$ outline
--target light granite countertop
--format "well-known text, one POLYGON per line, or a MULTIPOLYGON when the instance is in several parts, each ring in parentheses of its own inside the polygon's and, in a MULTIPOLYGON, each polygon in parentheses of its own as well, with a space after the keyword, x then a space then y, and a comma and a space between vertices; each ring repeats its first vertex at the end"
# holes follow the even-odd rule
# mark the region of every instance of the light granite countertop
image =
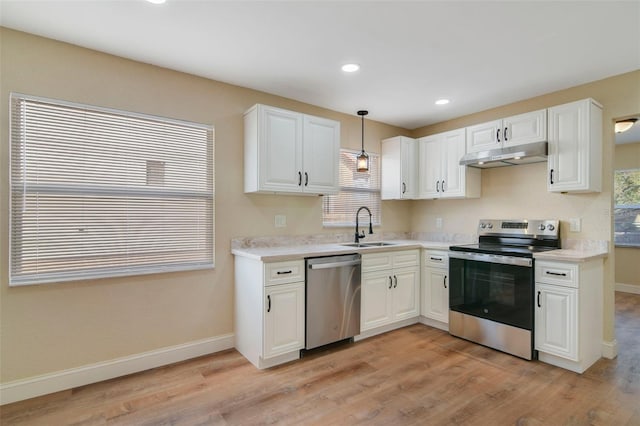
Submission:
MULTIPOLYGON (((395 234, 391 233, 379 235, 391 245, 364 247, 353 247, 346 245, 350 243, 351 233, 342 235, 338 234, 333 235, 281 237, 268 237, 246 238, 237 239, 232 241, 232 254, 266 262, 294 260, 307 258, 355 253, 369 253, 415 249, 449 250, 449 246, 472 243, 476 237, 462 234, 395 234)), ((533 258, 542 260, 568 262, 583 262, 608 256, 608 242, 604 241, 582 240, 567 239, 562 242, 564 248, 535 254, 533 258)), ((376 241, 364 240, 364 244, 376 241)))
POLYGON ((533 254, 535 259, 553 261, 576 262, 583 262, 599 258, 605 258, 609 255, 607 251, 595 249, 559 249, 546 252, 533 254))
POLYGON ((457 243, 433 241, 399 240, 385 240, 392 245, 367 247, 351 247, 343 245, 345 243, 312 244, 272 247, 246 248, 236 248, 232 249, 232 254, 267 262, 293 260, 311 257, 327 256, 354 253, 359 253, 363 254, 368 253, 426 248, 429 249, 448 250, 450 245, 454 245, 457 243))

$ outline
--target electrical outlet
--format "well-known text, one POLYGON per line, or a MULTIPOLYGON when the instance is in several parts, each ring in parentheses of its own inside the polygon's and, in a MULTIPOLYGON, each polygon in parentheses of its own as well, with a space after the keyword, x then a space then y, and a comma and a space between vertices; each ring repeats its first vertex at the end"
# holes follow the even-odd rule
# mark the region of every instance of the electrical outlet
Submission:
POLYGON ((286 227, 286 216, 284 215, 275 215, 275 227, 280 228, 282 228, 286 227))
POLYGON ((436 228, 438 229, 442 229, 443 225, 443 219, 441 217, 437 217, 439 218, 436 218, 436 228))
POLYGON ((570 231, 573 232, 580 232, 581 230, 581 218, 571 218, 569 219, 570 231))

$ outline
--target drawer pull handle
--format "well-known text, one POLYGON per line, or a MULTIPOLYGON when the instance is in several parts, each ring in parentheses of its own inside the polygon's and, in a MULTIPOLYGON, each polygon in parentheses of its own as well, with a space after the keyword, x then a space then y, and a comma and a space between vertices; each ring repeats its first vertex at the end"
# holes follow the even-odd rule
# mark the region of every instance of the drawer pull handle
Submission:
POLYGON ((277 271, 277 275, 281 275, 290 274, 294 271, 290 270, 287 270, 289 271, 277 271))
POLYGON ((537 296, 537 305, 540 309, 541 306, 540 301, 541 292, 539 291, 538 291, 537 296))
POLYGON ((391 289, 393 285, 392 277, 391 276, 387 277, 389 278, 389 287, 387 288, 391 289))
POLYGON ((546 271, 546 274, 551 275, 557 276, 561 276, 565 277, 568 275, 565 273, 561 273, 550 271, 546 271))
POLYGON ((395 282, 394 287, 395 288, 397 288, 398 282, 397 276, 395 274, 393 277, 395 282))
POLYGON ((269 313, 271 309, 271 298, 269 294, 267 297, 268 302, 268 306, 267 311, 269 313))
POLYGON ((444 259, 435 257, 430 257, 430 260, 435 261, 441 261, 444 259))
POLYGON ((444 287, 446 290, 447 286, 446 284, 447 278, 447 277, 445 274, 443 282, 444 283, 444 287))

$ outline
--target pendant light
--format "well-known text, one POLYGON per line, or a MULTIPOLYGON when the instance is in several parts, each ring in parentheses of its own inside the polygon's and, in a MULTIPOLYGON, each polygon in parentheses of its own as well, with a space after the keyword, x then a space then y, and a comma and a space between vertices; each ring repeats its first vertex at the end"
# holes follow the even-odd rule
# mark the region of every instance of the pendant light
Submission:
POLYGON ((357 157, 357 172, 365 172, 369 171, 369 157, 364 150, 364 116, 368 114, 368 111, 364 110, 361 110, 356 113, 362 117, 362 138, 361 153, 357 157))

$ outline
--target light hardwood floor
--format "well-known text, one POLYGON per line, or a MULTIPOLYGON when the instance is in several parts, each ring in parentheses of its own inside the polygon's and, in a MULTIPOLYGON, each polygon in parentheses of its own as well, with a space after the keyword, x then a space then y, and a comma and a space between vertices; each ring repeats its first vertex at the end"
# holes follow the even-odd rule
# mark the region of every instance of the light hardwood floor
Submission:
POLYGON ((362 341, 308 356, 298 361, 264 371, 257 370, 236 351, 232 350, 133 375, 8 405, 1 408, 0 421, 2 425, 102 425, 205 425, 289 424, 348 425, 355 424, 396 425, 640 425, 640 295, 616 293, 616 331, 620 354, 616 360, 602 359, 581 375, 535 361, 529 362, 453 337, 442 331, 421 325, 416 325, 362 341))

